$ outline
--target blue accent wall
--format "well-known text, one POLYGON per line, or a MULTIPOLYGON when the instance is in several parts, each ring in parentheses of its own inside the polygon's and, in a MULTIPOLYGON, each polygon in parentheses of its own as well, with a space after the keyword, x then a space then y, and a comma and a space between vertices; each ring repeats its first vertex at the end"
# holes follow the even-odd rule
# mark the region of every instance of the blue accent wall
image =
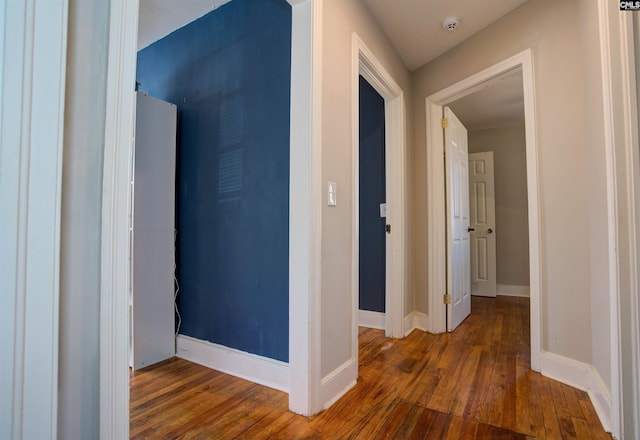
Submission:
POLYGON ((285 0, 234 0, 171 34, 139 52, 137 78, 141 90, 178 106, 177 203, 179 310, 183 318, 179 333, 278 360, 288 361, 289 320, 288 291, 290 77, 291 61, 291 8, 285 0))
POLYGON ((380 216, 380 204, 386 202, 385 155, 385 123, 384 100, 364 78, 360 76, 359 84, 359 232, 359 309, 378 312, 385 312, 385 284, 386 256, 385 235, 386 219, 380 216))

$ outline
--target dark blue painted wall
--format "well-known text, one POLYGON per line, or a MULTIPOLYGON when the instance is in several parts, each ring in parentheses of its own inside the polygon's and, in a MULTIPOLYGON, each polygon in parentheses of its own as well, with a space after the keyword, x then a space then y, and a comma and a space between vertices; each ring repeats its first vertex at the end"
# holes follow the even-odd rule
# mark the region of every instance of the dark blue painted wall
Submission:
POLYGON ((137 78, 142 91, 178 105, 178 146, 177 203, 179 307, 182 318, 180 333, 274 359, 288 361, 289 136, 290 121, 291 9, 286 0, 234 0, 139 52, 137 78))
POLYGON ((385 313, 385 233, 386 219, 380 217, 379 205, 386 202, 385 157, 385 125, 384 100, 364 78, 360 77, 359 88, 359 215, 359 309, 385 313))

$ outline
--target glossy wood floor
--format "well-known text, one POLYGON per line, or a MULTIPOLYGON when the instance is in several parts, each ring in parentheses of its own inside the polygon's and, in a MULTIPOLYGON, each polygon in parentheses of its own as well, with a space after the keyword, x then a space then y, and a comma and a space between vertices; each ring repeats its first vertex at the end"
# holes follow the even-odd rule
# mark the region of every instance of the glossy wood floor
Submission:
POLYGON ((471 316, 452 334, 432 335, 417 330, 402 340, 385 339, 382 331, 361 328, 359 340, 359 383, 329 409, 310 419, 287 412, 287 395, 180 359, 173 359, 131 374, 130 434, 133 439, 364 439, 402 438, 451 439, 610 439, 601 426, 587 394, 530 371, 529 350, 529 304, 527 299, 504 297, 494 299, 473 297, 471 316))

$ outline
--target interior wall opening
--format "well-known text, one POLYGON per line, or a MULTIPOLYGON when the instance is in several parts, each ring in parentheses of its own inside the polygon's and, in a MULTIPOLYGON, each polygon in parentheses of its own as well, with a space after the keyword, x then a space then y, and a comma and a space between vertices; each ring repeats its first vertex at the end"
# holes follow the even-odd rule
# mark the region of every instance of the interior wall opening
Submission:
MULTIPOLYGON (((155 250, 176 256, 175 270, 162 268, 158 278, 165 279, 168 271, 177 311, 175 330, 167 338, 178 356, 221 370, 246 377, 283 391, 289 391, 289 172, 292 9, 285 0, 269 0, 258 7, 245 0, 236 0, 225 4, 148 45, 139 48, 137 59, 137 87, 147 95, 177 107, 175 165, 176 179, 169 184, 175 187, 175 230, 171 230, 171 245, 155 250), (245 371, 260 371, 253 377, 245 371)), ((130 327, 130 343, 134 342, 141 331, 134 322, 130 327)), ((148 176, 141 170, 135 170, 135 182, 144 183, 148 176)), ((131 279, 139 277, 134 264, 131 279)), ((133 284, 133 299, 140 297, 133 284)), ((156 121, 160 129, 168 122, 156 121)), ((153 280, 153 270, 144 276, 153 280)), ((166 173, 165 182, 172 178, 166 173)), ((136 240, 132 239, 135 254, 136 240)), ((174 307, 172 294, 171 315, 174 307)))
POLYGON ((385 329, 386 281, 387 264, 386 257, 386 173, 385 146, 385 100, 360 74, 359 79, 359 132, 358 177, 358 228, 359 232, 358 243, 359 266, 358 271, 358 309, 360 326, 385 329))
POLYGON ((526 178, 528 218, 529 265, 530 354, 531 370, 540 371, 541 365, 541 325, 540 294, 541 276, 540 253, 541 249, 540 234, 538 155, 533 74, 533 59, 531 50, 527 49, 425 98, 427 133, 427 197, 428 221, 427 227, 428 245, 428 282, 430 292, 437 292, 427 295, 430 313, 427 319, 428 330, 437 333, 446 331, 446 310, 450 305, 443 305, 442 296, 436 294, 447 290, 446 240, 445 215, 445 200, 446 196, 443 158, 444 152, 444 135, 441 125, 443 107, 495 83, 515 72, 520 72, 522 80, 522 91, 524 106, 526 165, 527 169, 526 178))
POLYGON ((470 295, 481 297, 511 296, 529 298, 529 241, 526 142, 522 72, 518 71, 501 77, 485 87, 447 105, 467 129, 468 161, 470 268, 470 295))

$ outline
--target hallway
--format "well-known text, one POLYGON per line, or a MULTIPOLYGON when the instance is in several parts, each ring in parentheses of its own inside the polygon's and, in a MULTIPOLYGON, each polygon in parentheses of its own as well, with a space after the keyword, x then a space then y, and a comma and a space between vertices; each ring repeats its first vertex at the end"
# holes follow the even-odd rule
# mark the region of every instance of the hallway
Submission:
POLYGON ((610 439, 603 430, 587 394, 531 371, 529 359, 529 302, 526 298, 500 297, 494 298, 473 297, 471 314, 454 333, 437 335, 415 331, 402 340, 385 339, 383 330, 361 328, 359 338, 359 383, 329 409, 310 419, 287 412, 287 394, 175 358, 131 374, 130 433, 131 439, 167 439, 184 438, 215 439, 238 438, 321 439, 428 438, 472 439, 476 438, 535 439, 610 439))

